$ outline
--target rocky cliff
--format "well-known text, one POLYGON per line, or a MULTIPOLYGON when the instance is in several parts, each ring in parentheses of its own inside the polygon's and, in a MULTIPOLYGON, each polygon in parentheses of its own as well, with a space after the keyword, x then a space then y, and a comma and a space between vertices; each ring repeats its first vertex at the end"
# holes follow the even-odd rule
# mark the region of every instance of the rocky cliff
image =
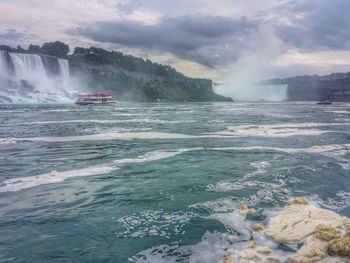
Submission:
POLYGON ((232 99, 216 94, 213 89, 213 82, 208 79, 190 78, 185 76, 169 66, 151 62, 151 61, 114 51, 109 51, 98 48, 76 48, 72 54, 67 57, 67 50, 64 43, 55 42, 47 47, 32 46, 27 50, 20 48, 13 48, 5 46, 0 46, 0 102, 12 103, 53 102, 64 102, 73 101, 79 92, 89 92, 106 91, 112 93, 118 100, 131 101, 214 101, 232 101, 232 99), (62 56, 51 55, 56 53, 62 56))
POLYGON ((198 79, 182 76, 170 78, 159 74, 136 71, 132 71, 111 65, 102 65, 72 61, 70 63, 71 76, 78 81, 79 85, 86 85, 79 90, 86 89, 88 92, 107 91, 113 94, 118 100, 131 101, 174 101, 172 102, 181 101, 232 101, 232 99, 216 94, 213 90, 213 85, 211 80, 207 79, 198 79))
POLYGON ((232 99, 216 94, 213 90, 213 82, 208 79, 189 78, 178 72, 169 66, 158 64, 144 59, 126 55, 119 52, 109 51, 97 48, 91 48, 87 49, 81 48, 76 48, 74 54, 68 57, 70 64, 71 75, 81 83, 90 91, 107 91, 112 93, 118 100, 133 101, 232 101, 232 99))
POLYGON ((329 75, 321 76, 316 75, 310 76, 299 76, 290 78, 280 79, 272 79, 260 82, 263 84, 288 84, 287 92, 288 96, 288 100, 295 101, 318 101, 322 100, 341 101, 350 101, 350 72, 347 73, 334 73, 329 75))

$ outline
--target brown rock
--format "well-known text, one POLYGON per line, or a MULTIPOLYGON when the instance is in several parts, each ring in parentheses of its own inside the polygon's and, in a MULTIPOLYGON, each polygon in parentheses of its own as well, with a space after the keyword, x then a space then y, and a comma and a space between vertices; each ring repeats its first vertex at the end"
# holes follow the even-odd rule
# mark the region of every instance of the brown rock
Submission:
POLYGON ((339 256, 348 257, 350 257, 350 230, 348 230, 346 234, 342 237, 340 238, 334 239, 329 242, 328 251, 331 254, 335 254, 339 256))
POLYGON ((264 230, 264 228, 263 224, 259 223, 256 223, 252 225, 251 228, 252 230, 258 232, 264 230))

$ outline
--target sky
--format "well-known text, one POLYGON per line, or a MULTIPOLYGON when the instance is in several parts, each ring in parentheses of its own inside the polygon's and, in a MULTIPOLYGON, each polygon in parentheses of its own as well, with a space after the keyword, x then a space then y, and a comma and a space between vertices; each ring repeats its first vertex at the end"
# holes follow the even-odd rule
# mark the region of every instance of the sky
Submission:
POLYGON ((0 44, 25 47, 29 44, 40 44, 44 42, 60 40, 70 45, 72 51, 75 46, 95 46, 143 57, 160 63, 169 64, 188 76, 211 78, 218 82, 223 82, 243 74, 256 78, 283 77, 308 74, 327 74, 333 72, 350 72, 350 0, 166 0, 0 0, 0 44))

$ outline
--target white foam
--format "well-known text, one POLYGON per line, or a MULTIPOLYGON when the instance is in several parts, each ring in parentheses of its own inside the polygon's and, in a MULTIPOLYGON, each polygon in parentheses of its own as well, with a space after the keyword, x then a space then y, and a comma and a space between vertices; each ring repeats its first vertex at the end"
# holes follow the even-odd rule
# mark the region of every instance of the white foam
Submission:
POLYGON ((76 136, 54 137, 40 137, 18 138, 6 138, 0 139, 0 143, 11 141, 21 142, 25 141, 38 142, 62 142, 85 141, 95 141, 118 140, 129 140, 138 139, 142 140, 159 139, 181 139, 196 138, 197 136, 173 133, 151 132, 107 132, 105 133, 101 133, 97 134, 76 136))
POLYGON ((350 111, 346 111, 337 110, 333 111, 324 111, 328 113, 343 114, 350 114, 350 111))
POLYGON ((61 172, 56 172, 56 171, 39 175, 23 177, 12 178, 4 181, 0 183, 0 192, 13 192, 34 187, 42 185, 62 182, 68 178, 89 176, 107 174, 115 170, 119 169, 122 165, 134 163, 140 163, 154 161, 172 157, 178 154, 183 153, 190 150, 188 149, 181 149, 175 150, 163 151, 159 150, 147 153, 145 155, 139 156, 135 158, 128 158, 117 160, 107 163, 74 170, 63 171, 61 172))
POLYGON ((270 188, 279 187, 283 185, 278 185, 278 186, 274 184, 260 181, 256 180, 242 181, 242 178, 241 178, 237 180, 226 180, 218 182, 213 184, 209 184, 207 187, 207 191, 220 192, 227 192, 244 189, 249 188, 258 188, 256 187, 270 188))
POLYGON ((317 128, 331 126, 346 126, 350 125, 350 123, 286 123, 284 124, 277 124, 255 125, 246 125, 228 126, 226 130, 213 133, 209 134, 215 134, 224 136, 243 137, 272 137, 281 138, 295 136, 317 136, 329 132, 335 132, 330 130, 321 130, 317 128))
POLYGON ((158 245, 160 246, 155 246, 145 250, 132 257, 128 259, 130 262, 143 263, 170 263, 187 262, 183 260, 186 256, 187 253, 188 255, 189 250, 183 247, 179 247, 178 245, 158 245))
MULTIPOLYGON (((238 199, 237 201, 230 198, 222 198, 217 200, 191 205, 192 208, 204 208, 210 211, 211 215, 205 218, 214 220, 218 220, 224 224, 227 230, 225 233, 217 232, 206 232, 199 243, 192 245, 181 246, 177 245, 164 245, 155 246, 140 252, 128 260, 135 262, 145 262, 164 263, 168 262, 213 263, 222 263, 224 258, 228 256, 236 262, 251 262, 248 260, 244 260, 240 257, 244 251, 256 253, 259 249, 254 250, 248 247, 249 243, 254 240, 258 247, 267 247, 271 249, 271 254, 266 255, 257 253, 261 260, 258 262, 270 262, 268 256, 275 256, 281 262, 287 262, 287 258, 295 252, 299 248, 294 244, 284 246, 285 250, 278 244, 271 240, 265 237, 264 233, 250 231, 251 225, 254 223, 247 218, 237 213, 238 199)), ((275 207, 262 210, 261 213, 269 218, 277 215, 282 208, 275 207)), ((345 201, 350 199, 350 194, 345 192, 339 192, 337 195, 345 201)), ((312 205, 319 207, 312 199, 308 201, 312 205)))
MULTIPOLYGON (((170 262, 211 263, 222 263, 225 256, 231 256, 237 262, 241 262, 240 256, 240 252, 248 249, 247 246, 253 237, 258 246, 269 246, 272 250, 272 254, 277 256, 283 263, 292 252, 287 252, 279 249, 278 245, 272 241, 267 239, 263 234, 253 232, 249 230, 253 223, 245 218, 245 216, 239 214, 237 208, 238 202, 228 198, 220 199, 190 206, 193 208, 205 208, 210 210, 212 214, 206 219, 218 220, 224 224, 227 230, 225 233, 217 232, 206 232, 203 236, 200 242, 194 245, 180 246, 176 245, 172 246, 166 245, 155 246, 140 252, 128 260, 135 262, 148 262, 161 263, 170 262)), ((279 209, 275 209, 269 214, 277 214, 279 209)), ((263 260, 260 262, 268 262, 263 260)))
POLYGON ((329 196, 326 200, 321 199, 319 196, 315 196, 311 197, 311 201, 312 200, 322 207, 325 208, 335 211, 340 211, 350 206, 350 192, 349 192, 342 191, 338 192, 334 198, 330 198, 329 196))
POLYGON ((194 216, 190 213, 181 213, 181 212, 170 214, 166 213, 162 210, 148 210, 119 218, 117 221, 122 225, 125 230, 116 234, 121 237, 126 237, 130 236, 140 238, 148 236, 159 236, 169 238, 174 235, 182 235, 185 233, 183 228, 190 220, 194 216))
POLYGON ((231 212, 235 206, 236 207, 238 204, 239 203, 235 200, 231 198, 223 198, 216 200, 212 201, 208 201, 203 203, 194 204, 189 207, 192 208, 199 209, 199 208, 203 209, 203 208, 212 212, 218 213, 227 212, 231 212))
POLYGON ((339 154, 345 154, 349 151, 350 147, 350 144, 333 144, 331 145, 317 145, 305 148, 283 148, 279 147, 259 146, 236 147, 211 148, 207 150, 225 151, 229 150, 238 151, 274 151, 288 153, 325 153, 323 154, 329 153, 329 157, 333 155, 331 153, 338 155, 339 154))
MULTIPOLYGON (((226 233, 222 233, 216 232, 213 233, 207 232, 202 238, 201 242, 191 247, 191 253, 189 261, 191 263, 222 263, 225 256, 229 256, 236 262, 254 262, 248 260, 246 261, 241 259, 240 256, 241 252, 247 250, 247 246, 250 240, 242 240, 238 236, 226 233)), ((281 262, 285 262, 287 256, 291 254, 291 252, 286 252, 279 249, 277 244, 267 239, 262 235, 254 232, 254 239, 258 246, 269 246, 272 250, 272 254, 278 256, 281 262)), ((271 262, 262 258, 260 262, 271 262)))
POLYGON ((0 144, 14 144, 18 142, 16 139, 12 138, 0 138, 0 144))
POLYGON ((96 123, 100 124, 117 123, 115 124, 124 123, 145 123, 166 124, 188 123, 195 122, 191 120, 177 121, 166 120, 152 119, 147 119, 143 118, 141 119, 136 119, 116 120, 85 120, 81 119, 75 120, 65 120, 43 121, 29 122, 19 123, 3 124, 6 126, 30 125, 37 125, 54 124, 75 123, 96 123))
POLYGON ((250 163, 250 167, 251 166, 257 170, 252 173, 249 175, 261 174, 266 173, 266 167, 267 169, 270 165, 270 163, 266 161, 257 161, 259 162, 254 162, 250 163))
MULTIPOLYGON (((176 139, 199 138, 226 138, 249 137, 251 136, 256 137, 286 137, 300 135, 320 135, 320 134, 333 131, 328 131, 315 129, 315 127, 328 126, 335 126, 350 125, 350 123, 306 123, 302 124, 287 124, 265 125, 258 126, 252 125, 228 126, 226 131, 196 135, 191 135, 172 133, 153 132, 125 133, 104 133, 88 135, 59 137, 40 137, 18 138, 8 138, 0 139, 1 144, 4 140, 23 141, 32 141, 55 142, 81 141, 102 140, 121 140, 144 139, 176 139)), ((65 121, 56 121, 34 122, 30 124, 70 123, 72 122, 84 123, 88 122, 105 123, 119 123, 124 121, 122 120, 69 120, 65 121)), ((134 120, 124 120, 126 122, 141 121, 136 119, 134 120)), ((7 124, 10 125, 20 125, 18 124, 7 124)), ((162 123, 163 121, 158 122, 162 123)))

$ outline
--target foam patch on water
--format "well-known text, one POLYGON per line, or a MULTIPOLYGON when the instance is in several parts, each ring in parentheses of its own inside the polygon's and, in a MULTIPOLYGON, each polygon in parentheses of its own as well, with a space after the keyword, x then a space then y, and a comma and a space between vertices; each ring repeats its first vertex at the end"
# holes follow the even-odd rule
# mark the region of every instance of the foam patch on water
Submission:
POLYGON ((169 263, 188 262, 188 257, 190 253, 190 247, 181 247, 176 244, 171 245, 161 245, 152 247, 143 251, 132 257, 128 259, 130 262, 143 263, 169 263))
POLYGON ((99 175, 106 174, 118 169, 123 165, 135 163, 140 163, 154 161, 172 157, 185 152, 189 149, 181 149, 177 150, 162 151, 160 150, 147 153, 145 155, 139 156, 135 158, 126 158, 118 160, 113 161, 105 164, 101 164, 84 168, 59 172, 55 171, 52 172, 34 176, 21 177, 8 179, 0 183, 0 192, 13 192, 34 187, 42 185, 62 182, 70 178, 77 177, 82 177, 99 175))
POLYGON ((324 111, 327 113, 344 114, 350 114, 350 111, 335 110, 333 111, 324 111))
MULTIPOLYGON (((163 245, 155 246, 140 252, 128 260, 135 262, 153 262, 157 263, 174 262, 205 263, 223 263, 225 258, 229 258, 234 262, 246 263, 253 262, 289 262, 288 256, 295 255, 295 253, 300 247, 296 244, 278 244, 271 239, 267 238, 263 232, 249 231, 253 223, 250 219, 236 213, 237 209, 236 202, 227 198, 195 205, 195 207, 202 206, 210 209, 213 213, 210 218, 221 221, 225 225, 228 230, 227 232, 206 232, 197 244, 181 246, 177 243, 168 245, 164 244, 163 245), (230 206, 227 212, 223 212, 222 207, 230 206), (249 230, 245 234, 244 230, 249 230)), ((283 208, 281 207, 263 209, 263 214, 270 219, 280 213, 283 208)), ((342 258, 329 257, 319 262, 347 262, 347 259, 342 258)), ((349 193, 341 192, 336 195, 348 198, 350 197, 349 193)), ((308 201, 311 206, 320 207, 312 199, 308 201)), ((267 220, 260 222, 266 225, 267 220)))
POLYGON ((175 235, 185 235, 183 228, 190 220, 194 216, 190 213, 179 213, 181 212, 170 214, 166 213, 162 210, 156 211, 149 210, 141 212, 141 213, 123 217, 117 220, 123 227, 126 230, 116 234, 120 237, 135 237, 140 238, 150 236, 159 236, 163 237, 168 238, 175 235))
POLYGON ((44 113, 47 112, 77 112, 86 111, 89 109, 50 109, 48 110, 43 110, 39 111, 44 113))
POLYGON ((270 166, 270 163, 266 161, 261 161, 257 162, 253 162, 249 165, 257 170, 252 173, 249 175, 253 175, 266 173, 266 169, 270 166))
POLYGON ((19 141, 14 138, 0 138, 0 144, 14 144, 18 142, 19 141))
POLYGON ((335 126, 345 126, 350 125, 350 123, 286 123, 284 124, 280 124, 252 125, 246 125, 228 126, 225 131, 216 132, 210 134, 216 134, 225 136, 242 137, 268 137, 281 138, 295 136, 317 136, 329 132, 335 132, 330 130, 323 130, 319 129, 320 127, 335 126))
POLYGON ((5 124, 5 126, 9 126, 28 125, 40 125, 55 124, 76 123, 88 123, 107 124, 111 124, 116 123, 114 124, 125 123, 146 123, 165 124, 169 124, 188 123, 192 123, 196 121, 190 120, 169 120, 151 119, 143 118, 141 119, 137 119, 115 120, 84 120, 80 119, 76 120, 65 120, 59 121, 61 120, 49 121, 41 121, 31 122, 17 123, 5 124))
POLYGON ((209 184, 207 187, 207 191, 220 192, 227 192, 244 189, 249 188, 254 188, 263 187, 265 188, 278 187, 274 184, 255 180, 249 181, 243 181, 241 177, 237 180, 226 180, 218 182, 213 184, 209 184))
POLYGON ((308 153, 311 154, 321 154, 327 157, 335 159, 337 164, 341 166, 342 168, 346 170, 350 169, 350 144, 334 144, 330 145, 317 145, 306 148, 286 148, 263 146, 259 146, 237 147, 233 147, 211 148, 206 150, 221 151, 258 151, 265 152, 263 151, 282 152, 292 154, 308 153))
MULTIPOLYGON (((295 244, 285 245, 280 245, 269 239, 263 233, 251 231, 251 227, 254 222, 238 212, 239 201, 255 200, 257 209, 261 201, 263 195, 268 195, 269 189, 263 189, 248 198, 240 200, 228 197, 189 206, 196 211, 196 209, 206 209, 210 214, 207 219, 217 220, 224 224, 227 232, 206 232, 198 243, 194 245, 179 246, 178 244, 163 245, 155 246, 140 252, 128 260, 135 262, 151 262, 160 263, 171 262, 214 263, 222 263, 225 257, 229 257, 235 262, 288 262, 287 258, 300 248, 295 244), (256 257, 253 261, 249 261, 249 252, 256 257), (255 241, 254 247, 252 247, 251 240, 255 241)), ((282 207, 275 206, 272 208, 266 208, 258 212, 270 219, 280 213, 282 207)), ((342 191, 337 194, 337 198, 341 198, 345 202, 350 202, 350 193, 342 191)), ((320 200, 310 197, 309 204, 316 207, 320 207, 320 200)), ((285 195, 284 199, 286 204, 290 196, 286 193, 280 193, 285 195)), ((330 258, 321 262, 338 262, 330 258)), ((267 220, 260 222, 266 225, 267 220)), ((274 184, 269 186, 275 188, 274 184)))
POLYGON ((4 138, 0 139, 0 143, 8 143, 8 141, 23 142, 23 141, 40 142, 64 142, 85 141, 95 141, 118 140, 131 140, 138 139, 142 140, 161 139, 180 139, 197 138, 197 136, 188 135, 184 134, 171 133, 155 132, 127 132, 123 133, 117 132, 104 132, 106 133, 101 133, 89 135, 74 136, 56 137, 40 137, 18 138, 4 138))
POLYGON ((321 199, 319 196, 315 196, 311 197, 311 199, 322 207, 335 211, 340 211, 350 206, 350 192, 341 191, 337 193, 335 197, 331 198, 329 197, 325 200, 321 199))
MULTIPOLYGON (((216 200, 192 205, 191 208, 196 209, 208 209, 211 214, 205 218, 221 221, 225 226, 228 232, 206 232, 198 243, 193 245, 180 246, 176 244, 168 245, 165 244, 153 247, 140 252, 128 260, 135 262, 150 262, 161 263, 170 262, 211 263, 222 263, 224 258, 229 256, 237 262, 243 262, 241 258, 242 254, 250 250, 249 245, 253 237, 257 246, 263 247, 267 246, 272 249, 271 254, 267 255, 262 253, 258 254, 261 258, 261 262, 269 262, 268 257, 273 255, 283 262, 284 262, 289 255, 293 253, 293 248, 283 249, 276 243, 268 239, 261 233, 251 231, 250 229, 253 222, 247 219, 245 216, 238 213, 238 200, 226 198, 216 200)), ((270 215, 276 215, 280 209, 277 208, 268 210, 270 215)))
POLYGON ((230 151, 228 150, 237 151, 272 151, 288 153, 315 153, 326 154, 329 156, 334 156, 347 155, 349 152, 350 148, 350 144, 333 144, 331 145, 317 145, 305 148, 284 148, 280 147, 258 146, 236 147, 209 148, 208 150, 221 151, 230 151))

